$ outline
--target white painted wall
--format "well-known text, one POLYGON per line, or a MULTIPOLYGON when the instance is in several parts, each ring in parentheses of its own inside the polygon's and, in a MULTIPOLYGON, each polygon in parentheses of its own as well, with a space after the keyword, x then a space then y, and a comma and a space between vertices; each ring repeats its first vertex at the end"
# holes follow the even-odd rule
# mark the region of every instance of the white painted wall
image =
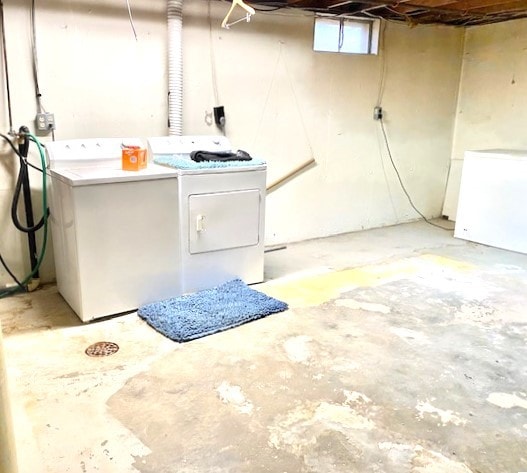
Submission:
MULTIPOLYGON (((510 149, 527 149, 527 134, 524 129, 527 122, 527 19, 512 21, 466 29, 462 69, 456 117, 452 156, 453 161, 462 160, 465 150, 473 150, 499 148, 510 149)), ((446 196, 444 213, 455 220, 459 190, 461 166, 457 162, 449 180, 448 191, 446 196)))
MULTIPOLYGON (((132 4, 138 41, 135 41, 130 25, 125 2, 114 0, 48 0, 36 2, 37 41, 41 90, 45 109, 54 113, 57 125, 56 139, 70 139, 75 138, 161 135, 166 133, 167 114, 166 43, 166 2, 162 0, 134 0, 132 4)), ((30 0, 4 0, 8 59, 15 130, 22 125, 32 126, 36 111, 31 63, 30 34, 30 0)), ((0 143, 0 250, 14 272, 21 277, 30 270, 26 236, 16 231, 11 223, 10 212, 12 193, 18 167, 16 159, 6 146, 0 143)), ((44 281, 54 280, 54 272, 52 246, 49 241, 46 259, 41 269, 41 276, 44 281)), ((0 93, 1 104, 0 128, 4 134, 8 131, 5 90, 2 86, 0 93)), ((40 210, 41 176, 32 170, 30 178, 35 190, 35 208, 40 210)), ((0 266, 0 287, 12 280, 0 266)), ((36 164, 40 164, 34 151, 30 159, 36 164)), ((43 143, 51 138, 45 137, 43 143)))
MULTIPOLYGON (((428 217, 440 215, 452 143, 452 133, 462 54, 463 30, 445 27, 415 27, 387 24, 384 47, 380 56, 341 55, 312 52, 312 15, 287 11, 270 14, 257 13, 250 23, 240 23, 225 31, 219 26, 230 4, 212 1, 210 27, 205 0, 184 0, 184 132, 189 134, 216 133, 216 127, 206 125, 205 116, 216 105, 213 92, 211 58, 215 65, 219 103, 226 108, 227 132, 235 147, 268 160, 270 183, 313 156, 319 165, 267 196, 267 244, 305 239, 407 221, 416 218, 399 187, 385 151, 378 123, 371 116, 379 95, 381 74, 385 70, 383 101, 386 127, 394 158, 416 204, 428 217)), ((57 115, 57 139, 105 136, 166 134, 166 33, 164 0, 132 2, 139 41, 134 40, 123 1, 53 0, 38 3, 37 22, 41 84, 46 107, 57 115)), ((8 43, 16 126, 31 122, 36 110, 32 94, 29 40, 29 0, 7 0, 8 43)), ((0 225, 3 232, 1 250, 18 273, 27 268, 24 239, 10 230, 7 212, 14 176, 13 156, 0 158, 0 225)), ((50 257, 42 273, 46 280, 54 276, 50 257)), ((1 116, 1 129, 7 130, 5 116, 1 116)), ((0 269, 0 285, 8 279, 0 269)))
MULTIPOLYGON (((270 183, 313 156, 319 165, 271 194, 267 200, 267 243, 297 240, 392 224, 417 218, 399 187, 386 154, 377 122, 371 119, 379 92, 381 73, 385 60, 385 81, 383 105, 386 111, 386 127, 395 159, 410 193, 421 210, 429 217, 440 215, 446 182, 461 61, 463 30, 444 27, 411 27, 389 24, 386 30, 385 49, 380 56, 344 55, 312 52, 313 16, 288 12, 268 15, 258 13, 250 23, 240 23, 228 31, 217 29, 226 6, 213 4, 212 39, 220 101, 226 108, 229 135, 236 146, 268 160, 270 183)), ((202 2, 187 2, 185 25, 185 128, 201 132, 210 130, 203 121, 214 95, 211 81, 208 24, 202 2)))

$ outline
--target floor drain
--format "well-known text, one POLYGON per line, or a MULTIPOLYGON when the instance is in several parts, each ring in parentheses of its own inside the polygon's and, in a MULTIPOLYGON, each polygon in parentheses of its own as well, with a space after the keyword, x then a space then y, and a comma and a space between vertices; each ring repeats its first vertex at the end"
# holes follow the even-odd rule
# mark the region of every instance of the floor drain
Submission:
POLYGON ((119 350, 119 346, 115 343, 102 341, 103 342, 98 342, 91 345, 84 351, 88 356, 95 357, 100 357, 107 356, 111 355, 115 353, 119 350))

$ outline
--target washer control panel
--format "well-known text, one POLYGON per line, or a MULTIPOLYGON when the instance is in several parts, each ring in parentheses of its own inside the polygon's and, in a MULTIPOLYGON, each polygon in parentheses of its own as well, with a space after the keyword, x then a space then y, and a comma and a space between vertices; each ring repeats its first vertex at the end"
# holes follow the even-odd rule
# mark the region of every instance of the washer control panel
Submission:
POLYGON ((145 147, 144 141, 138 138, 98 138, 96 139, 82 139, 58 141, 46 143, 46 150, 49 168, 53 169, 76 168, 88 166, 98 166, 113 165, 121 162, 121 152, 124 145, 145 147))

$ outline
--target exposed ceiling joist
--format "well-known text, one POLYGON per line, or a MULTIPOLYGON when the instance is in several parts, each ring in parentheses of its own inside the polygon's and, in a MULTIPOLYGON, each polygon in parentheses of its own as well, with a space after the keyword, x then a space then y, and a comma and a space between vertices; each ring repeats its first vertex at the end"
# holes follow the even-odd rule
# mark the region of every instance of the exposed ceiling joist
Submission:
POLYGON ((435 23, 460 26, 480 25, 527 17, 527 0, 384 0, 254 0, 251 4, 279 8, 296 8, 326 14, 361 16, 370 18, 374 16, 395 21, 401 21, 413 24, 426 24, 435 23))

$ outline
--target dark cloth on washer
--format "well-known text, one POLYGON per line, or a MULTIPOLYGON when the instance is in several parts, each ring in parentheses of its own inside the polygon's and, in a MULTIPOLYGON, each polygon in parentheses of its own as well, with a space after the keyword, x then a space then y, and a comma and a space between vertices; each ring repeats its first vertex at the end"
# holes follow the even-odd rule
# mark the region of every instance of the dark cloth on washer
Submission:
POLYGON ((192 151, 190 155, 191 159, 196 162, 209 161, 249 161, 253 158, 246 152, 242 150, 238 150, 237 152, 223 152, 203 151, 199 150, 197 151, 192 151))

